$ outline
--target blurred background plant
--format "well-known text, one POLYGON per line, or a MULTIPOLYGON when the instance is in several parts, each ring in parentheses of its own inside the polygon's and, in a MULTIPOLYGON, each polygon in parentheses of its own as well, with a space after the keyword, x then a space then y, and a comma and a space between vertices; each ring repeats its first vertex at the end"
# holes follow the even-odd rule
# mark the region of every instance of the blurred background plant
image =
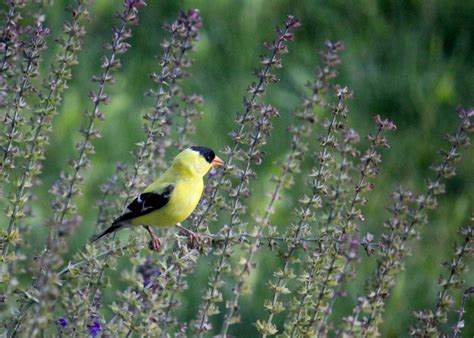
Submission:
POLYGON ((108 1, 33 1, 11 0, 3 2, 0 25, 1 185, 2 228, 1 313, 3 334, 34 335, 196 335, 269 336, 278 332, 290 336, 324 336, 339 333, 353 336, 474 335, 472 288, 474 277, 468 270, 473 254, 474 151, 467 147, 472 130, 474 7, 473 2, 424 1, 380 2, 310 1, 291 2, 249 1, 206 2, 200 1, 108 1), (132 196, 157 176, 178 151, 190 143, 211 147, 227 161, 225 170, 210 173, 201 204, 187 223, 201 234, 205 246, 199 251, 172 230, 161 230, 165 245, 160 253, 149 252, 142 229, 124 231, 93 246, 87 245, 91 236, 110 223, 132 196))

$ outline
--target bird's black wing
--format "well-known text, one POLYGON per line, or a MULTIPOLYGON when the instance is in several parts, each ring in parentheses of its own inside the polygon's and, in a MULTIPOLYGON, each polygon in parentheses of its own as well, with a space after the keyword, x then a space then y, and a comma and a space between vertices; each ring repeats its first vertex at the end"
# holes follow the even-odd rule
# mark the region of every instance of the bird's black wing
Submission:
POLYGON ((111 226, 102 233, 94 238, 93 242, 121 228, 126 221, 142 216, 159 209, 165 206, 171 198, 171 194, 175 187, 174 184, 169 184, 159 191, 146 192, 139 195, 130 203, 126 209, 124 214, 114 220, 111 226))
POLYGON ((171 198, 171 194, 175 187, 173 184, 171 184, 166 186, 158 192, 155 191, 143 193, 137 196, 127 207, 124 214, 115 220, 114 223, 124 222, 125 221, 145 215, 149 213, 157 210, 165 206, 171 198))

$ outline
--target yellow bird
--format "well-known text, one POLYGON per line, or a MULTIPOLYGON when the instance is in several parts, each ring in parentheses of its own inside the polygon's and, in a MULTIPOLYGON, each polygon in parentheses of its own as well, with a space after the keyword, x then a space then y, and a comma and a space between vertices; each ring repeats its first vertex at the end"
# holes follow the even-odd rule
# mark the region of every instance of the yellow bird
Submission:
POLYGON ((114 221, 112 225, 94 239, 94 242, 106 235, 123 228, 135 225, 143 225, 151 236, 151 245, 154 250, 159 251, 161 243, 149 226, 166 227, 175 225, 190 236, 191 240, 196 241, 197 237, 193 232, 181 226, 180 222, 184 221, 193 211, 201 198, 204 186, 203 178, 211 168, 221 166, 224 162, 209 148, 194 146, 183 151, 177 155, 168 169, 130 203, 123 214, 114 221))

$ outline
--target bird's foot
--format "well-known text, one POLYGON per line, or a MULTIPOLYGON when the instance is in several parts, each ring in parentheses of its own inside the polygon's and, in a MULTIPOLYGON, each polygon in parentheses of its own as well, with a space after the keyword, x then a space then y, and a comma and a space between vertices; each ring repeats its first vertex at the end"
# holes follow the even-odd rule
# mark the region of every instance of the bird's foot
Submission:
POLYGON ((161 242, 159 239, 153 232, 149 226, 144 226, 145 228, 148 232, 150 234, 151 240, 149 243, 149 246, 150 250, 155 250, 153 251, 159 252, 161 249, 161 242))
POLYGON ((155 235, 153 235, 151 241, 150 239, 149 246, 150 250, 153 250, 157 252, 160 252, 161 248, 161 242, 157 236, 155 235))
POLYGON ((201 240, 199 236, 199 235, 188 229, 184 227, 179 223, 175 225, 178 228, 188 236, 190 240, 190 242, 192 246, 197 248, 201 248, 202 244, 201 240))

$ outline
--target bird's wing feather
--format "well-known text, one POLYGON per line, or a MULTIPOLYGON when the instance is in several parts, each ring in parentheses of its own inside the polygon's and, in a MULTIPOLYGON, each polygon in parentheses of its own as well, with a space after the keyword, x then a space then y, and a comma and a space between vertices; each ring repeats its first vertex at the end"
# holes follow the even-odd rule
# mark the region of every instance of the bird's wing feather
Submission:
POLYGON ((140 194, 127 206, 125 213, 114 221, 114 223, 118 223, 133 219, 147 214, 151 212, 155 211, 163 207, 167 204, 171 197, 172 192, 176 186, 173 184, 166 184, 163 188, 140 194))

